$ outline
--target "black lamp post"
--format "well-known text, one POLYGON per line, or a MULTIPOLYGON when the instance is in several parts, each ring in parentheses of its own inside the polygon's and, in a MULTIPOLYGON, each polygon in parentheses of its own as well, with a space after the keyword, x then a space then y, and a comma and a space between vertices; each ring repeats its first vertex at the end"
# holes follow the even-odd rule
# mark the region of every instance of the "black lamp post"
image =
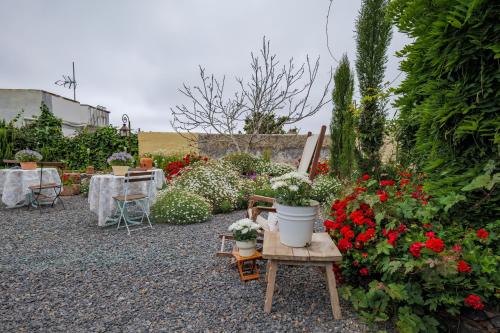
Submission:
POLYGON ((121 128, 120 129, 120 135, 123 137, 128 137, 128 149, 130 150, 129 153, 131 153, 131 128, 129 116, 127 114, 123 114, 122 117, 122 122, 123 124, 121 128))

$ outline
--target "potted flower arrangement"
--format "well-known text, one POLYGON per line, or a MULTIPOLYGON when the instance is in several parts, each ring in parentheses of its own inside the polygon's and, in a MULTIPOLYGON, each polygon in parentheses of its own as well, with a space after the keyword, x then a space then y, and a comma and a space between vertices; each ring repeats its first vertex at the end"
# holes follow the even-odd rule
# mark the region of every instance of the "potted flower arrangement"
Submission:
POLYGON ((145 153, 140 159, 140 168, 142 168, 146 170, 149 170, 153 168, 153 161, 152 154, 148 153, 145 153))
POLYGON ((312 239, 313 227, 318 214, 319 202, 310 199, 312 182, 305 173, 291 172, 271 179, 271 188, 276 191, 275 200, 275 205, 277 213, 280 236, 280 242, 286 246, 295 247, 303 247, 310 243, 312 239))
POLYGON ((114 176, 125 176, 128 171, 129 167, 134 164, 134 159, 129 153, 125 152, 116 152, 118 153, 114 153, 107 159, 107 163, 111 166, 112 166, 114 176))
POLYGON ((25 150, 18 151, 15 155, 15 159, 20 162, 22 170, 35 170, 37 167, 37 162, 41 160, 43 156, 39 153, 35 151, 28 149, 23 149, 25 150))
POLYGON ((244 257, 253 256, 256 252, 256 241, 258 233, 260 226, 251 220, 247 218, 246 219, 242 219, 235 222, 229 226, 228 230, 232 232, 238 248, 240 256, 244 257))
POLYGON ((74 174, 64 173, 62 176, 63 189, 61 193, 62 196, 66 196, 77 195, 80 193, 80 175, 78 174, 74 174))

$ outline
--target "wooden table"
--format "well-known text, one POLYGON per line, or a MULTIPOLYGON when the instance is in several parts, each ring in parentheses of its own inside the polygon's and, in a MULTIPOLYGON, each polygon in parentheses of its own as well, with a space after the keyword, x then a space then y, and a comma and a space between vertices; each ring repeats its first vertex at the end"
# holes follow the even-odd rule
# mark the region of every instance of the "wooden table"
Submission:
POLYGON ((310 246, 301 248, 294 248, 286 246, 279 242, 279 232, 270 232, 266 231, 264 235, 264 241, 262 254, 264 259, 268 259, 268 266, 266 274, 267 280, 267 286, 264 311, 268 313, 271 311, 273 294, 274 294, 276 275, 279 264, 292 265, 315 266, 325 267, 328 287, 333 314, 335 319, 341 319, 341 312, 335 278, 332 265, 332 262, 342 260, 342 255, 327 233, 314 233, 312 237, 312 242, 310 246))

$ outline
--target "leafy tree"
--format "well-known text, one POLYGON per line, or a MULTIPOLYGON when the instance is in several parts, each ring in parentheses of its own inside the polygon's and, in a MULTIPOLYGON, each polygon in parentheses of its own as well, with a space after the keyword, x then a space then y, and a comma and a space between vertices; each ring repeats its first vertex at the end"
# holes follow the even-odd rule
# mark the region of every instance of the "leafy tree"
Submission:
POLYGON ((278 117, 273 113, 255 112, 245 118, 244 131, 249 134, 255 134, 253 133, 264 134, 285 134, 284 126, 288 118, 284 116, 278 117))
POLYGON ((385 116, 385 99, 381 94, 387 59, 387 51, 392 35, 390 22, 386 18, 387 0, 364 0, 356 22, 356 38, 357 50, 356 69, 361 97, 361 112, 359 121, 360 157, 359 165, 362 171, 378 173, 380 162, 379 152, 383 143, 385 116))
POLYGON ((352 106, 352 100, 354 88, 354 75, 350 67, 350 63, 346 54, 344 54, 334 74, 334 87, 332 95, 333 106, 332 118, 330 126, 331 140, 331 145, 330 149, 331 155, 330 162, 332 171, 333 169, 339 178, 344 178, 350 177, 354 168, 355 160, 355 137, 354 120, 352 106))
POLYGON ((498 221, 500 202, 500 195, 498 191, 499 175, 500 111, 499 77, 500 39, 498 20, 500 16, 500 4, 490 1, 474 1, 452 0, 433 2, 422 0, 411 1, 393 0, 390 6, 390 15, 399 29, 414 40, 399 53, 403 58, 401 68, 407 75, 397 91, 398 97, 395 104, 400 110, 398 125, 399 158, 401 162, 418 164, 430 177, 430 189, 438 194, 444 195, 455 191, 466 197, 453 216, 460 217, 460 224, 485 224, 489 221, 498 221))

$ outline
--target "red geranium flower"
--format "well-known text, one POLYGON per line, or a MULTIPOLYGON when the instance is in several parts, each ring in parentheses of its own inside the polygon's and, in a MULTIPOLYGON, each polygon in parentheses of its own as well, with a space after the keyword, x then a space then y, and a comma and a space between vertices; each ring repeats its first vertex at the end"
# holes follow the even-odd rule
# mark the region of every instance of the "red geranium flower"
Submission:
POLYGON ((426 232, 425 235, 427 238, 433 238, 435 235, 436 234, 432 231, 428 231, 430 232, 426 232))
POLYGON ((429 238, 425 243, 426 248, 427 248, 437 253, 439 253, 443 251, 445 246, 444 242, 439 238, 429 238))
POLYGON ((371 178, 370 175, 366 174, 365 173, 362 177, 363 180, 366 181, 370 179, 371 178))
POLYGON ((348 252, 346 251, 352 248, 352 243, 348 240, 344 238, 341 238, 338 242, 338 249, 342 252, 348 252))
POLYGON ((360 269, 359 273, 361 274, 359 275, 366 276, 369 274, 369 270, 365 267, 361 269, 360 269))
POLYGON ((463 260, 459 260, 457 264, 457 270, 460 272, 465 273, 469 273, 473 270, 472 269, 469 264, 465 261, 463 260))
POLYGON ((452 248, 453 251, 456 252, 460 252, 462 249, 460 245, 454 245, 452 248))
POLYGON ((364 252, 363 251, 362 256, 363 258, 367 258, 368 257, 368 253, 364 252))
POLYGON ((464 299, 464 303, 469 306, 476 310, 481 310, 484 308, 484 304, 482 302, 481 297, 480 297, 476 295, 470 294, 464 299))
POLYGON ((478 230, 476 234, 478 238, 484 239, 488 238, 489 234, 485 229, 482 228, 478 230))
POLYGON ((394 186, 395 182, 394 180, 383 180, 380 182, 380 186, 394 186))
POLYGON ((377 190, 377 195, 378 195, 381 202, 384 202, 388 200, 388 196, 387 192, 386 192, 382 190, 377 190))
POLYGON ((423 223, 423 227, 427 229, 432 229, 433 226, 429 223, 425 223, 424 225, 423 223))
POLYGON ((409 249, 409 250, 412 255, 417 258, 420 257, 420 252, 424 245, 422 242, 416 242, 412 244, 411 245, 409 249))

